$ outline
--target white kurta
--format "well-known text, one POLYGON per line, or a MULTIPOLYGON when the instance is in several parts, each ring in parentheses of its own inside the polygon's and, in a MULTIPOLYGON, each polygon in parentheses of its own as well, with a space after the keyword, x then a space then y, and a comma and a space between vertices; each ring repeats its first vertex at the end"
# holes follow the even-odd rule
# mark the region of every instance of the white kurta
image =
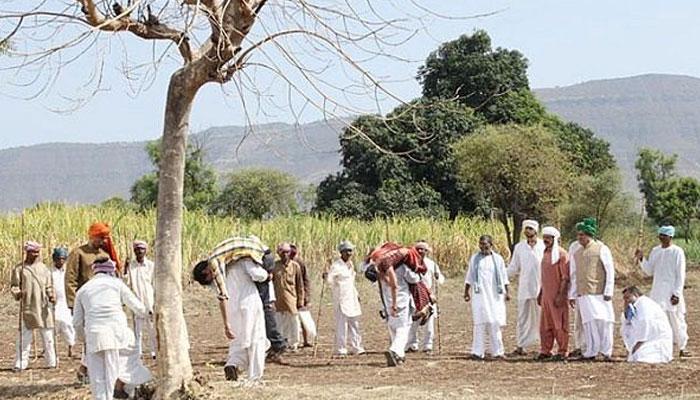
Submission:
POLYGON ((397 313, 396 317, 391 315, 391 290, 383 281, 381 286, 384 300, 384 305, 388 316, 387 321, 391 340, 391 344, 389 349, 402 358, 405 356, 405 350, 408 339, 410 328, 412 324, 412 316, 415 310, 415 305, 409 289, 409 284, 414 284, 420 282, 420 275, 410 270, 407 266, 403 264, 395 269, 397 281, 397 294, 396 301, 397 313))
POLYGON ((56 323, 56 330, 66 341, 69 346, 73 346, 75 343, 75 331, 72 324, 72 313, 68 307, 65 292, 65 268, 58 269, 54 267, 51 267, 53 286, 56 300, 54 312, 56 323))
POLYGON ((522 349, 535 345, 539 340, 539 323, 541 311, 536 300, 541 287, 541 264, 545 247, 542 239, 537 239, 534 246, 530 246, 526 240, 520 242, 515 246, 508 269, 510 279, 519 274, 516 337, 517 346, 522 349))
POLYGON ((665 312, 655 301, 648 297, 641 295, 634 304, 636 311, 631 320, 624 320, 621 329, 626 348, 630 353, 628 357, 628 362, 655 363, 663 363, 670 362, 673 357, 673 334, 665 312), (642 343, 638 350, 631 354, 635 345, 640 342, 642 343))
POLYGON ((351 262, 346 263, 341 259, 337 259, 330 267, 327 277, 327 281, 332 293, 334 314, 336 325, 336 344, 335 353, 339 355, 347 355, 347 346, 349 340, 351 349, 355 353, 363 353, 362 340, 359 328, 359 318, 362 313, 357 290, 355 285, 356 273, 351 262))
POLYGON ((254 380, 262 378, 264 371, 265 352, 271 346, 266 336, 264 311, 262 301, 254 282, 263 282, 268 279, 269 274, 265 269, 248 258, 244 258, 226 267, 226 284, 228 292, 228 315, 229 323, 235 337, 229 344, 227 366, 231 365, 243 370, 247 370, 249 379, 254 380))
MULTIPOLYGON (((146 307, 148 311, 152 312, 154 304, 154 292, 155 272, 154 263, 145 257, 141 264, 136 259, 130 262, 127 278, 127 284, 139 299, 146 307)), ((148 333, 151 355, 155 355, 157 347, 155 328, 152 319, 139 317, 134 315, 135 341, 135 350, 140 356, 143 348, 142 344, 144 330, 148 333)))
MULTIPOLYGON (((425 274, 421 275, 421 279, 423 282, 431 291, 435 296, 436 290, 436 286, 444 284, 445 278, 443 274, 442 274, 438 265, 431 259, 426 256, 423 260, 427 270, 425 274), (437 276, 437 283, 435 277, 435 276, 437 276)), ((424 351, 431 351, 433 347, 436 313, 434 313, 429 318, 424 325, 425 334, 424 334, 422 346, 424 351)), ((411 327, 409 334, 407 349, 418 350, 418 332, 420 329, 420 321, 414 321, 411 327)))
POLYGON ((472 312, 475 325, 482 324, 497 324, 502 327, 506 325, 505 287, 509 283, 506 268, 497 268, 497 264, 505 265, 501 256, 493 252, 492 255, 483 257, 479 260, 478 267, 475 263, 478 254, 472 255, 465 278, 465 284, 471 285, 472 295, 472 312), (496 285, 496 274, 499 274, 501 287, 499 294, 499 289, 496 285), (478 293, 476 289, 477 281, 479 286, 478 293), (498 263, 494 262, 495 259, 498 263))

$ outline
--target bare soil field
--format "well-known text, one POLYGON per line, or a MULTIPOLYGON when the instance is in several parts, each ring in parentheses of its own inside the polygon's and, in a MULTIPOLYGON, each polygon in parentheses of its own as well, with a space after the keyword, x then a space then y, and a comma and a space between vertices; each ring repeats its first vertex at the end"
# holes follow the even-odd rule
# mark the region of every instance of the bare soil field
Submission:
MULTIPOLYGON (((544 363, 531 361, 537 352, 533 348, 527 357, 510 358, 504 361, 479 362, 467 360, 471 342, 471 310, 462 300, 462 278, 453 276, 441 290, 441 351, 430 356, 422 353, 409 354, 403 367, 387 369, 382 352, 388 345, 388 332, 378 314, 380 303, 376 290, 365 280, 358 281, 363 303, 362 332, 368 355, 338 359, 331 358, 333 338, 330 293, 326 290, 321 308, 318 353, 314 359, 311 348, 284 356, 284 365, 268 364, 263 384, 252 388, 224 381, 223 364, 227 348, 215 299, 210 292, 191 286, 186 289, 186 314, 192 347, 191 354, 198 381, 203 385, 197 390, 200 398, 223 399, 303 399, 398 398, 402 399, 465 398, 489 399, 570 398, 616 399, 639 398, 700 398, 700 358, 694 357, 659 366, 631 365, 624 362, 625 353, 617 324, 615 340, 615 363, 594 362, 544 363)), ((19 374, 12 372, 14 345, 17 333, 17 305, 6 291, 0 294, 0 399, 89 399, 89 390, 75 383, 75 372, 79 365, 79 359, 67 359, 65 344, 59 339, 61 362, 59 370, 44 369, 41 358, 31 363, 31 369, 19 374)), ((700 328, 700 270, 694 268, 689 271, 685 294, 689 310, 687 316, 691 340, 689 350, 695 355, 700 354, 697 339, 700 328)), ((515 302, 509 304, 509 324, 503 334, 508 352, 515 347, 515 302)), ((318 312, 320 281, 312 294, 314 319, 318 312)), ((620 286, 615 297, 617 311, 622 311, 620 286)))

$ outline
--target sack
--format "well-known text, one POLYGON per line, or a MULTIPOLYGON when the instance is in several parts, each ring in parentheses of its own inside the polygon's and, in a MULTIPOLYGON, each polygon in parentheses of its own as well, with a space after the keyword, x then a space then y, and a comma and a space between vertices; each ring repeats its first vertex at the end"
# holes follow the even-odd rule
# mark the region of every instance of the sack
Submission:
POLYGON ((365 269, 364 274, 365 278, 372 282, 372 283, 377 282, 378 278, 378 272, 375 266, 374 265, 370 265, 365 269))

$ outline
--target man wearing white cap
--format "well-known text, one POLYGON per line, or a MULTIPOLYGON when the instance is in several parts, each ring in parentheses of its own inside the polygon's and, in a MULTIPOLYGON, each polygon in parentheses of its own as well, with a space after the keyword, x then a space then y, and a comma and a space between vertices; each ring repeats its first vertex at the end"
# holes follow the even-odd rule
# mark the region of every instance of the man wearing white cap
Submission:
POLYGON ((678 347, 680 356, 685 357, 689 356, 686 346, 688 341, 687 326, 685 318, 686 308, 683 294, 686 272, 686 261, 683 249, 672 243, 675 232, 675 227, 669 225, 660 227, 658 232, 660 244, 651 250, 648 259, 644 259, 642 250, 638 249, 635 256, 641 264, 641 268, 646 275, 653 276, 653 282, 650 297, 659 304, 666 313, 673 330, 674 342, 678 347))
POLYGON ((362 346, 362 340, 360 332, 360 317, 362 313, 358 294, 355 284, 356 273, 351 259, 354 251, 354 245, 348 241, 343 241, 337 246, 341 257, 334 261, 325 277, 332 292, 336 332, 335 355, 343 357, 348 354, 347 343, 349 343, 352 354, 364 354, 365 350, 362 346))
POLYGON ((29 363, 29 354, 31 349, 33 329, 39 330, 43 341, 45 352, 45 362, 47 367, 56 368, 56 359, 53 330, 54 326, 53 317, 53 308, 51 304, 55 302, 51 272, 40 260, 41 244, 29 240, 24 246, 25 256, 23 263, 15 267, 12 272, 10 289, 13 296, 21 304, 20 337, 17 342, 14 370, 18 371, 26 369, 29 363))
POLYGON ((518 310, 516 330, 516 337, 517 347, 511 355, 525 355, 525 349, 536 344, 539 338, 539 327, 540 309, 537 303, 537 297, 540 291, 541 265, 544 249, 544 245, 542 240, 538 238, 539 223, 534 220, 524 220, 523 225, 523 232, 526 238, 515 245, 508 269, 509 278, 519 274, 518 295, 518 310))
MULTIPOLYGON (((148 246, 145 241, 137 240, 133 242, 133 248, 135 259, 130 262, 125 269, 127 284, 144 305, 149 313, 152 313, 154 304, 154 282, 155 272, 154 263, 146 257, 148 246)), ((151 317, 141 317, 134 315, 134 327, 137 353, 141 356, 143 349, 143 331, 147 331, 149 339, 151 358, 155 359, 157 346, 154 325, 151 317)))
MULTIPOLYGON (((441 272, 439 266, 428 255, 432 250, 429 244, 426 241, 422 240, 417 242, 414 246, 423 259, 423 262, 427 270, 425 274, 421 274, 421 279, 426 286, 432 293, 436 293, 435 286, 444 284, 445 276, 441 272)), ((422 348, 424 352, 429 353, 433 351, 434 331, 436 313, 432 313, 425 323, 425 334, 423 338, 422 348)), ((409 335, 407 351, 411 352, 418 351, 419 346, 417 333, 421 325, 421 320, 413 321, 409 335)))
POLYGON ((536 359, 540 360, 546 360, 551 358, 556 361, 563 361, 568 357, 569 323, 568 293, 570 278, 568 253, 559 246, 560 233, 555 227, 544 227, 543 232, 543 241, 545 245, 545 249, 541 267, 541 289, 537 300, 542 310, 540 321, 540 353, 536 359), (558 347, 558 352, 556 356, 552 356, 552 351, 555 340, 558 347))

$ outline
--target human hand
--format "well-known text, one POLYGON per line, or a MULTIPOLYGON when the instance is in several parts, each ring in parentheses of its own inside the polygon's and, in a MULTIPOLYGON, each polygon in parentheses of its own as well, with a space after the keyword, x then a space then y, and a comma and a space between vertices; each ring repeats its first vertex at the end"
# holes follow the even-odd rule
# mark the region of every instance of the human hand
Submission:
POLYGON ((507 291, 505 294, 505 301, 510 301, 511 299, 511 297, 509 293, 507 291))
POLYGON ((680 300, 678 296, 674 295, 672 295, 670 299, 671 304, 674 305, 674 306, 679 304, 679 300, 680 300))
POLYGON ((232 330, 229 325, 226 325, 225 328, 225 334, 226 338, 230 340, 234 340, 235 339, 235 335, 234 335, 232 330))
POLYGON ((395 318, 399 317, 398 316, 398 310, 396 304, 393 304, 391 307, 391 316, 395 318))
POLYGON ((569 304, 571 308, 575 308, 576 304, 576 303, 575 299, 570 299, 569 302, 569 304))
POLYGON ((603 297, 604 301, 610 301, 612 300, 612 296, 610 296, 604 295, 603 297))
POLYGON ((638 262, 641 262, 643 259, 644 255, 642 250, 640 249, 636 249, 634 257, 638 262))

